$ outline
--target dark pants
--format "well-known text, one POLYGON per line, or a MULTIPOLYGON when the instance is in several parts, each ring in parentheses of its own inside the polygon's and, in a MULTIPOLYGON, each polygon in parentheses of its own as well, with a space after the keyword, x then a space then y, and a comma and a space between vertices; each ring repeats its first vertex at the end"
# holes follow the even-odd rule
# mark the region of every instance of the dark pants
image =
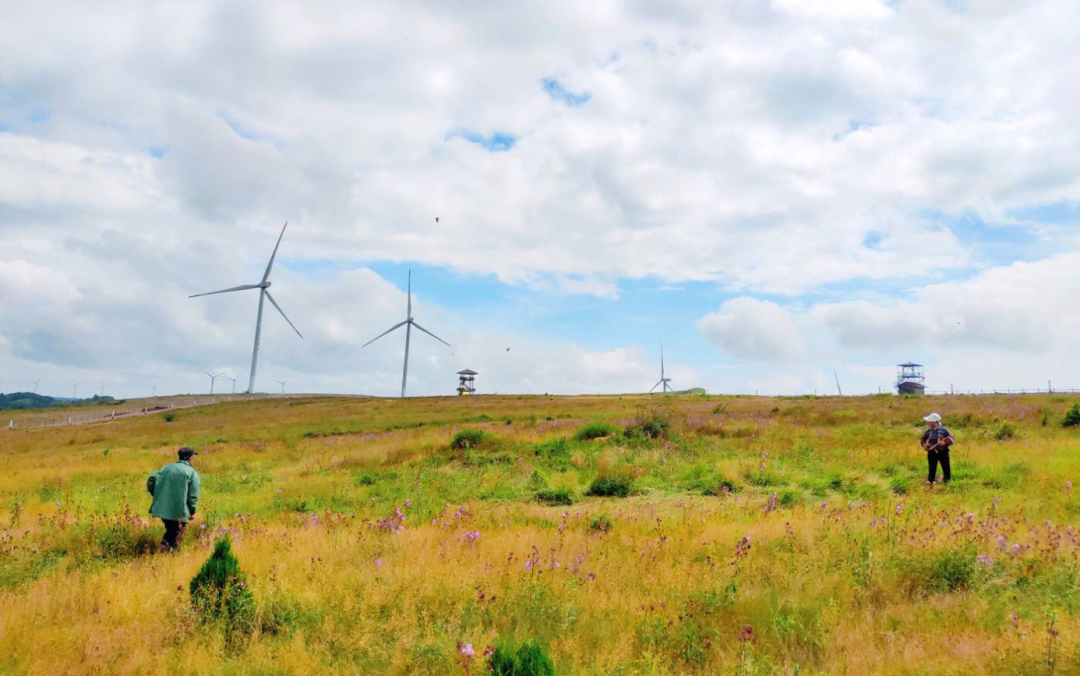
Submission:
POLYGON ((184 522, 173 520, 162 519, 165 528, 165 532, 161 543, 162 546, 170 550, 176 550, 180 546, 187 524, 184 522))
POLYGON ((949 451, 947 450, 937 450, 932 452, 928 452, 928 482, 933 483, 936 478, 938 464, 940 463, 942 469, 943 481, 947 483, 951 480, 951 469, 949 451))

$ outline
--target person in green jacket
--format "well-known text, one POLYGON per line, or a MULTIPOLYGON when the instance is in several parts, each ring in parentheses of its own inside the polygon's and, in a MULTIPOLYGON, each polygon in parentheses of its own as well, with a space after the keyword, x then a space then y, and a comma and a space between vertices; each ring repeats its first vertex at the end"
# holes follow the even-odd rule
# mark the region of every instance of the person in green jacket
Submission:
POLYGON ((164 466, 147 479, 147 490, 153 497, 150 511, 151 515, 162 520, 165 527, 165 532, 161 544, 163 551, 174 551, 178 548, 188 522, 196 514, 200 493, 200 477, 191 464, 192 458, 198 453, 189 447, 183 447, 178 450, 178 461, 164 466))

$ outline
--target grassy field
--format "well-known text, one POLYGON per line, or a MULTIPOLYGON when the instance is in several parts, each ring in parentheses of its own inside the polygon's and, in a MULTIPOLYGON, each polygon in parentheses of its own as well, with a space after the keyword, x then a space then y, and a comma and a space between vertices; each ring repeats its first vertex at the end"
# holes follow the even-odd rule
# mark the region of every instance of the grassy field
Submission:
POLYGON ((1080 672, 1080 505, 1070 482, 1080 479, 1080 429, 1060 425, 1073 399, 1047 395, 915 398, 563 397, 491 397, 394 400, 321 398, 232 403, 94 425, 0 432, 0 674, 483 674, 489 646, 504 654, 527 641, 540 646, 560 674, 1070 674, 1080 672), (162 528, 148 517, 145 476, 173 458, 179 445, 194 445, 203 482, 203 503, 179 554, 154 553, 162 528), (193 604, 188 584, 221 537, 229 537, 245 578, 242 610, 216 618, 193 604), (957 438, 950 486, 924 486, 926 461, 917 443, 928 408, 940 411, 957 438))

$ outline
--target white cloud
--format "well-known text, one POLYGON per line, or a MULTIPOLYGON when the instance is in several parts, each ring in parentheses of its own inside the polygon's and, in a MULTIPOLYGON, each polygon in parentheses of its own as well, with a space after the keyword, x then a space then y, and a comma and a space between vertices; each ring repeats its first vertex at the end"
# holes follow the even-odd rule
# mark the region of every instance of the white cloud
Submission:
MULTIPOLYGON (((1056 307, 1029 296, 1016 304, 989 272, 974 286, 935 289, 963 311, 960 326, 916 296, 867 305, 858 292, 831 304, 796 311, 806 292, 869 280, 919 279, 931 283, 989 265, 977 234, 953 232, 950 219, 967 215, 1007 223, 1064 251, 1076 251, 1075 224, 1034 223, 1014 216, 1019 209, 1080 200, 1080 154, 1061 150, 1080 145, 1080 62, 1068 58, 1080 38, 1080 22, 1068 0, 1026 3, 970 2, 962 11, 928 0, 896 3, 802 0, 704 5, 523 2, 461 9, 428 2, 177 2, 92 4, 47 0, 10 5, 0 28, 0 243, 6 298, 0 357, 31 368, 115 368, 115 355, 138 356, 131 370, 185 372, 198 360, 242 365, 252 309, 232 301, 195 306, 164 302, 201 288, 239 284, 260 269, 277 228, 288 219, 290 259, 353 267, 368 261, 411 261, 494 277, 508 284, 616 299, 627 281, 649 277, 667 286, 706 281, 738 294, 774 294, 778 306, 743 299, 700 324, 723 348, 746 359, 806 360, 835 348, 918 351, 905 325, 931 318, 915 335, 937 349, 1002 350, 1047 371, 1053 365, 1056 307), (539 83, 550 76, 591 99, 575 108, 549 97, 539 83), (462 135, 513 134, 511 150, 492 153, 462 135), (778 338, 769 319, 802 328, 802 339, 778 338), (976 308, 993 287, 1008 312, 976 308), (739 334, 738 319, 757 333, 739 334)), ((353 354, 354 311, 390 319, 391 286, 359 271, 316 282, 296 277, 279 292, 312 326, 310 342, 294 350, 286 333, 268 341, 268 362, 309 370, 316 382, 353 382, 375 364, 353 354), (331 346, 324 355, 304 356, 316 340, 331 346)), ((558 371, 529 374, 522 369, 506 386, 574 389, 597 383, 585 375, 565 386, 558 371)), ((574 336, 536 350, 563 368, 574 368, 574 336)), ((590 351, 602 363, 625 345, 590 351)))
POLYGON ((771 361, 796 361, 804 355, 804 348, 801 333, 792 314, 775 303, 747 297, 740 297, 724 303, 718 312, 706 315, 698 321, 698 329, 708 340, 736 357, 743 359, 771 361))
POLYGON ((738 298, 699 320, 698 328, 705 338, 736 358, 777 362, 766 378, 749 378, 748 383, 782 393, 805 392, 815 387, 831 390, 831 368, 839 367, 855 392, 873 391, 878 386, 888 386, 894 371, 887 365, 911 359, 927 364, 935 390, 947 389, 950 382, 964 389, 1012 389, 1045 387, 1047 379, 1057 381, 1059 388, 1080 386, 1080 352, 1076 348, 1076 336, 1080 334, 1080 311, 1073 297, 1080 286, 1080 253, 1065 253, 1035 262, 1022 262, 994 268, 968 279, 928 285, 915 290, 909 300, 890 301, 885 299, 823 302, 793 311, 753 298, 738 298), (803 362, 791 372, 782 373, 791 361, 803 362), (806 364, 819 365, 808 370, 806 364))

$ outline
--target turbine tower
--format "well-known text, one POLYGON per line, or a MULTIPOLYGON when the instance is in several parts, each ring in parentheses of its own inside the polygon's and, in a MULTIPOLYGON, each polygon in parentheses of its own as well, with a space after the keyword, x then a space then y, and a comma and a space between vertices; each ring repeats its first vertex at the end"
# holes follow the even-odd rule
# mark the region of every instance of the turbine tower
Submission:
POLYGON ((834 368, 834 378, 836 382, 838 393, 839 396, 843 396, 842 391, 838 377, 837 371, 835 367, 834 368))
POLYGON ((661 374, 660 380, 648 391, 651 393, 658 387, 662 385, 662 393, 672 392, 674 390, 668 385, 672 379, 665 377, 663 350, 663 344, 661 343, 661 374))
POLYGON ((236 382, 239 378, 241 376, 233 377, 231 378, 226 376, 225 379, 231 381, 232 383, 232 387, 231 394, 235 394, 235 390, 236 382))
POLYGON ((251 366, 248 391, 249 394, 254 392, 261 332, 261 324, 263 312, 264 299, 269 299, 270 303, 274 306, 302 340, 303 336, 287 317, 268 290, 271 285, 269 278, 278 248, 287 226, 287 221, 278 239, 261 281, 257 284, 249 284, 216 291, 192 295, 188 298, 252 289, 260 289, 260 293, 251 366))
POLYGON ((411 331, 410 329, 414 327, 450 347, 450 344, 424 328, 414 321, 412 316, 411 295, 411 269, 408 274, 407 301, 407 319, 395 325, 386 331, 362 346, 365 347, 401 327, 406 326, 406 333, 405 350, 401 392, 401 397, 405 397, 407 377, 411 331))
POLYGON ((212 374, 204 369, 202 370, 206 375, 210 377, 211 381, 210 395, 213 395, 214 391, 214 384, 217 378, 221 377, 226 374, 223 372, 216 375, 212 374))

